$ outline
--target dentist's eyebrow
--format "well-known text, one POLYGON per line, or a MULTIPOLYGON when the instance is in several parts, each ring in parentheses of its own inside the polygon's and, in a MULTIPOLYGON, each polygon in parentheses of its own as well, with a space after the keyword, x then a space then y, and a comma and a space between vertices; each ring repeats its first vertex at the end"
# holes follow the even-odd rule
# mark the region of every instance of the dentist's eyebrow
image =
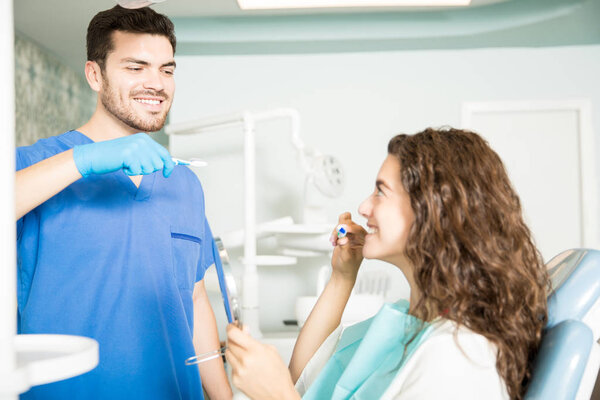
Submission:
POLYGON ((125 58, 121 60, 121 63, 131 63, 148 66, 151 64, 147 61, 141 60, 133 58, 125 58))
MULTIPOLYGON (((121 60, 121 63, 131 63, 146 66, 150 66, 151 64, 150 62, 143 60, 128 57, 121 60)), ((176 68, 176 64, 174 60, 161 65, 161 68, 167 67, 171 67, 176 68)))

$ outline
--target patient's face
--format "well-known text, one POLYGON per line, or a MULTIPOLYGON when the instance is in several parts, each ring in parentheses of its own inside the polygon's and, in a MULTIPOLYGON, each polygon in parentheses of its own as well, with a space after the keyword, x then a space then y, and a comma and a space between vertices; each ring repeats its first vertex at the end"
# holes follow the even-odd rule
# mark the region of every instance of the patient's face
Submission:
POLYGON ((374 191, 359 207, 359 211, 367 220, 369 232, 366 236, 362 255, 366 258, 378 259, 399 265, 405 262, 404 252, 409 232, 415 218, 410 202, 410 197, 404 189, 400 179, 400 163, 396 157, 388 155, 383 164, 378 174, 374 191))

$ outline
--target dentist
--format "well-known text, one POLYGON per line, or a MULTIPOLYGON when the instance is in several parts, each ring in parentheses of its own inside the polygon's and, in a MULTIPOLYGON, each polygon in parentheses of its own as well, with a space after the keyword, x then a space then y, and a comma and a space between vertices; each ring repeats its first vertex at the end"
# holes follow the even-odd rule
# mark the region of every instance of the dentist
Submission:
POLYGON ((174 94, 175 51, 176 41, 173 24, 168 18, 148 8, 129 10, 117 6, 95 15, 88 26, 85 74, 89 85, 97 94, 97 107, 91 119, 80 128, 17 149, 16 199, 18 262, 18 329, 20 334, 39 333, 71 334, 92 337, 99 342, 100 361, 98 367, 87 374, 60 382, 31 388, 21 399, 202 399, 202 384, 212 399, 229 399, 232 395, 224 370, 222 360, 218 358, 202 364, 199 371, 183 364, 187 357, 219 347, 215 320, 202 279, 207 268, 213 264, 211 231, 205 216, 204 194, 198 178, 187 168, 174 165, 169 152, 144 133, 163 128, 174 94))
POLYGON ((369 233, 352 221, 349 213, 341 214, 339 222, 346 225, 348 235, 340 240, 333 234, 332 276, 301 331, 288 370, 272 347, 259 343, 234 325, 229 325, 227 359, 233 367, 233 383, 253 399, 417 399, 442 399, 491 400, 522 399, 531 373, 531 363, 536 354, 547 317, 546 290, 549 284, 547 272, 523 218, 519 198, 512 187, 500 158, 479 135, 469 131, 430 128, 414 135, 398 135, 389 141, 388 154, 377 176, 374 191, 359 207, 360 214, 367 219, 369 233), (410 300, 384 305, 375 317, 348 327, 339 326, 343 310, 352 290, 363 257, 383 260, 400 268, 411 286, 410 300))

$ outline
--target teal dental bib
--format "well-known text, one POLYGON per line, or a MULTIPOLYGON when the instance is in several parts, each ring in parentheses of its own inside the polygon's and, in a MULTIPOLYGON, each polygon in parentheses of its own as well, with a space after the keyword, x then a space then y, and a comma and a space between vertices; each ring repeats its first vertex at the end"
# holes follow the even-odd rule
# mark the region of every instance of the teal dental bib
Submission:
POLYGON ((431 325, 408 314, 409 303, 405 300, 401 300, 396 303, 386 303, 374 317, 345 328, 334 353, 303 397, 304 400, 329 399, 337 400, 346 399, 370 399, 379 398, 388 387, 401 368, 431 331, 431 325))

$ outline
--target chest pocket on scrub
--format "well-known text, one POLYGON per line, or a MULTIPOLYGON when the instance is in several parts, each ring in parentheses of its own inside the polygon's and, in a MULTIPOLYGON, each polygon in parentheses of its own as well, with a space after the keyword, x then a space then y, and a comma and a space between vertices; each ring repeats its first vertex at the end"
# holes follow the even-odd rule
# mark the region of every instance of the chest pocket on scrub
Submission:
POLYGON ((176 227, 172 226, 171 231, 172 256, 173 270, 178 288, 183 289, 193 289, 196 279, 197 270, 200 262, 202 241, 201 237, 201 233, 193 229, 176 227))

